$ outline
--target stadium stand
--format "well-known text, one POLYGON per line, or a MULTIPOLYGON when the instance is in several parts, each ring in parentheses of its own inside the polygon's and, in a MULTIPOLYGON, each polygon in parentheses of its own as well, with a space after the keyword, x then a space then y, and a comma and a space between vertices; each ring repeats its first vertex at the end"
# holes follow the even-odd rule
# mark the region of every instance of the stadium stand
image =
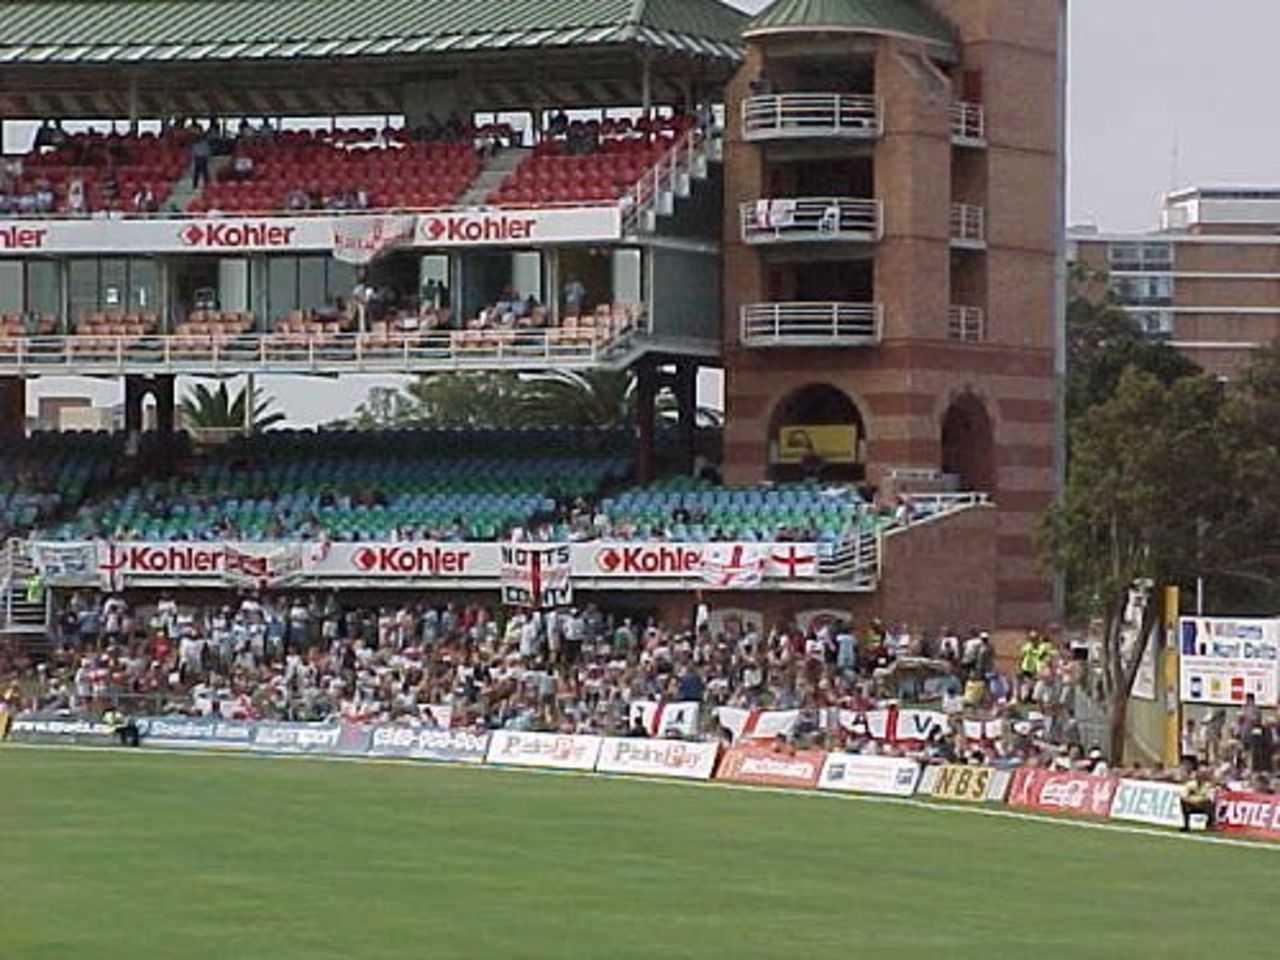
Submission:
POLYGON ((9 445, 0 451, 0 539, 17 534, 56 517, 60 512, 77 506, 93 488, 109 477, 122 450, 122 437, 104 433, 36 433, 22 443, 9 445))

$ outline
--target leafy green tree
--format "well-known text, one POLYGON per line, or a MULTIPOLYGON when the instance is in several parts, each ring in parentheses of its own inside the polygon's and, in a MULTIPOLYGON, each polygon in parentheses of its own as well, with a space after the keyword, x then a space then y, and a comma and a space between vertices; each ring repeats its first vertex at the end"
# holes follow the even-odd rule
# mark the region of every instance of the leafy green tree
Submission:
MULTIPOLYGON (((190 430, 243 430, 246 426, 246 403, 250 402, 247 388, 240 389, 233 398, 224 380, 215 390, 198 382, 181 401, 179 409, 182 424, 190 430)), ((274 400, 256 387, 253 392, 251 415, 247 424, 253 432, 266 430, 284 421, 286 415, 273 409, 274 400)))
POLYGON ((1079 605, 1076 613, 1095 615, 1102 624, 1102 692, 1110 723, 1111 756, 1119 760, 1123 752, 1129 695, 1142 657, 1161 616, 1160 589, 1153 590, 1135 644, 1126 648, 1120 636, 1129 593, 1135 583, 1149 582, 1153 587, 1188 581, 1222 564, 1235 548, 1225 531, 1240 503, 1236 496, 1237 452, 1227 432, 1222 386, 1207 376, 1185 377, 1167 385, 1151 372, 1130 368, 1121 375, 1113 396, 1080 412, 1071 428, 1071 454, 1063 497, 1044 519, 1041 541, 1048 564, 1066 578, 1069 593, 1079 605))

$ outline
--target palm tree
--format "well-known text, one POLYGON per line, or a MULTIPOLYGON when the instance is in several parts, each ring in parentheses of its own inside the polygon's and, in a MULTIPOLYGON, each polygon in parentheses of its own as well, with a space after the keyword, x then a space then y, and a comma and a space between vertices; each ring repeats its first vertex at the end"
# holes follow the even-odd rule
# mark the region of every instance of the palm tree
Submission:
POLYGON ((526 426, 592 427, 606 430, 629 427, 636 421, 636 379, 631 371, 601 370, 583 371, 552 371, 528 375, 522 379, 521 403, 523 408, 522 420, 526 426))
POLYGON ((271 410, 275 399, 264 395, 257 387, 252 390, 253 406, 250 417, 246 423, 246 404, 248 400, 248 388, 241 388, 233 398, 225 381, 214 390, 198 382, 181 402, 180 412, 183 425, 189 429, 200 431, 249 429, 254 432, 263 431, 284 421, 286 416, 280 411, 271 410))

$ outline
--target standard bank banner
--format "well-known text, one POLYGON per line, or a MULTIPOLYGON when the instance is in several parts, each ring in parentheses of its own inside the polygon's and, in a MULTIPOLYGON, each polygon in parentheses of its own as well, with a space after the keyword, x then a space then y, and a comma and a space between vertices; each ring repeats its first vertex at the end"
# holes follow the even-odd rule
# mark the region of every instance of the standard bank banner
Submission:
POLYGON ((1181 827, 1183 822, 1181 812, 1182 786, 1173 783, 1122 779, 1117 787, 1110 812, 1111 819, 1143 823, 1158 826, 1181 827))
POLYGON ((177 748, 234 750, 248 750, 253 738, 254 724, 246 721, 180 717, 140 717, 136 721, 142 746, 177 748))
POLYGON ((660 776, 709 781, 714 771, 718 745, 710 743, 634 738, 606 738, 602 743, 596 770, 600 772, 660 776))
POLYGON ((827 755, 818 785, 823 789, 906 797, 914 794, 920 770, 919 765, 916 761, 904 758, 832 753, 827 755))
POLYGON ((595 769, 601 749, 602 738, 598 736, 567 735, 503 730, 491 734, 487 763, 572 770, 591 771, 595 769))

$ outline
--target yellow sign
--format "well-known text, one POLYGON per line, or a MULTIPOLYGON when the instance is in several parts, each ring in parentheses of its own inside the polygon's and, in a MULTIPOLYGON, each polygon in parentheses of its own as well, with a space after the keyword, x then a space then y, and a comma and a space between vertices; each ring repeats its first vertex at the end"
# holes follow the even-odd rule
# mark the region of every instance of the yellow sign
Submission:
POLYGON ((948 765, 939 769, 931 792, 933 797, 974 802, 981 802, 987 799, 994 771, 990 768, 955 765, 948 765))
POLYGON ((783 427, 779 429, 779 462, 785 464, 800 464, 812 458, 817 458, 829 463, 842 464, 852 464, 857 462, 857 429, 853 424, 845 425, 803 425, 783 427))

